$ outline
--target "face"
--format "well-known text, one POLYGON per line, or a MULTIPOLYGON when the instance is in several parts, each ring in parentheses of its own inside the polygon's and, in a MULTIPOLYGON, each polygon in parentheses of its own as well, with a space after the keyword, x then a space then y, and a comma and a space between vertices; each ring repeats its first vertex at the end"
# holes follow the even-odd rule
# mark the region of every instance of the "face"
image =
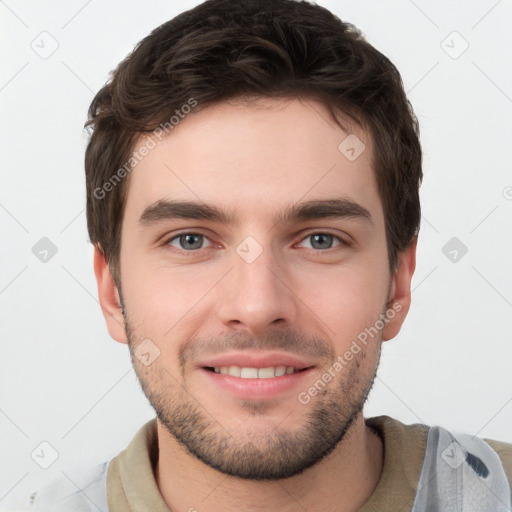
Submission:
MULTIPOLYGON (((145 393, 164 428, 196 458, 224 473, 247 479, 279 479, 299 474, 333 450, 359 415, 373 383, 380 356, 381 342, 397 334, 407 310, 406 302, 387 303, 396 296, 399 281, 389 273, 383 211, 373 173, 371 139, 361 128, 352 127, 345 133, 330 117, 323 105, 311 100, 261 99, 255 103, 229 102, 191 113, 136 166, 130 176, 121 236, 121 298, 125 313, 116 323, 117 310, 106 317, 113 338, 129 344, 133 364, 145 393)), ((148 142, 140 139, 135 150, 148 142)))

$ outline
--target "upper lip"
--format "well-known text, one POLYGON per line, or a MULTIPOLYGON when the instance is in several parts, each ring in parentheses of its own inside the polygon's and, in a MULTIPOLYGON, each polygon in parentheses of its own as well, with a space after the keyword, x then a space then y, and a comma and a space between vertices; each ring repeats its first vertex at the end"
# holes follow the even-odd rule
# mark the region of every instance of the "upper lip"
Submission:
POLYGON ((303 360, 293 354, 272 352, 245 352, 230 352, 206 359, 198 363, 198 367, 210 367, 235 366, 253 368, 260 368, 284 366, 289 367, 294 367, 297 371, 314 366, 313 363, 303 360))

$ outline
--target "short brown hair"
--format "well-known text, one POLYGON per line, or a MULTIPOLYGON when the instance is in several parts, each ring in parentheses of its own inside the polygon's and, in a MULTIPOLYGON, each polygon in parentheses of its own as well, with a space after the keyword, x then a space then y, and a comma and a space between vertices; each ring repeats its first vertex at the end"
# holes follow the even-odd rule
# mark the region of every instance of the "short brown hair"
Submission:
POLYGON ((129 179, 120 179, 112 184, 112 178, 124 167, 123 178, 129 171, 126 166, 138 138, 168 122, 174 113, 193 98, 197 104, 196 111, 213 104, 243 96, 276 97, 300 97, 319 100, 327 107, 334 120, 341 126, 335 114, 340 111, 369 131, 374 149, 373 166, 385 217, 389 266, 392 273, 396 270, 398 252, 407 248, 418 234, 421 217, 419 195, 422 173, 418 123, 405 93, 399 72, 389 60, 366 41, 354 26, 341 20, 323 7, 299 0, 208 0, 154 29, 113 71, 109 80, 96 95, 89 108, 86 126, 91 134, 85 153, 88 231, 90 238, 104 253, 116 284, 120 285, 120 245, 121 227, 129 179))

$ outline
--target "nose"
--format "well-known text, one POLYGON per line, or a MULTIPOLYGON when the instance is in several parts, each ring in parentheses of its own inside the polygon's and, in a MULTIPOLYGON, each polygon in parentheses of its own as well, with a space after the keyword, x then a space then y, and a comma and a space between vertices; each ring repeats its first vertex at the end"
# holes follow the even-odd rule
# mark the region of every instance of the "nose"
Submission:
POLYGON ((293 288, 293 278, 286 270, 285 263, 277 260, 270 249, 265 248, 253 262, 242 253, 234 252, 232 259, 232 269, 225 280, 218 296, 218 312, 221 322, 230 329, 244 330, 252 336, 260 335, 270 328, 282 327, 294 325, 297 319, 299 298, 293 288))

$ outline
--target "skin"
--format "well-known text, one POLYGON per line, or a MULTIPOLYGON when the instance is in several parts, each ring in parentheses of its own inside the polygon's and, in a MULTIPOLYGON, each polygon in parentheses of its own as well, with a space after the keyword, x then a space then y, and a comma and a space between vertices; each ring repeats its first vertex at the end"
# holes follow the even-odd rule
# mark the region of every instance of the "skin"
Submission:
MULTIPOLYGON (((131 172, 123 222, 120 260, 122 289, 117 289, 103 255, 96 247, 94 261, 99 297, 110 335, 119 342, 129 344, 134 367, 145 393, 158 414, 159 457, 154 474, 162 495, 171 510, 215 511, 221 502, 224 510, 261 510, 356 511, 369 499, 382 473, 383 451, 381 439, 365 425, 362 408, 376 376, 382 342, 396 337, 409 310, 411 281, 415 266, 416 242, 399 254, 397 271, 391 276, 388 263, 383 210, 372 168, 372 143, 367 132, 343 119, 344 132, 329 116, 325 106, 311 99, 263 99, 255 102, 229 101, 190 114, 131 172), (241 400, 211 384, 196 364, 213 349, 244 348, 275 349, 310 358, 316 364, 305 385, 268 400, 241 400), (173 219, 142 228, 138 219, 147 206, 162 198, 205 202, 239 214, 238 226, 203 220, 173 219), (272 218, 287 205, 315 199, 334 199, 346 197, 369 210, 374 223, 355 218, 309 220, 293 224, 275 223, 272 218), (309 389, 351 345, 360 333, 374 324, 392 303, 396 313, 323 389, 305 405, 297 399, 298 392, 309 389), (337 148, 350 132, 356 135, 367 147, 355 161, 348 160, 337 148), (148 338, 161 353, 150 365, 144 365, 133 355, 138 345, 148 338), (255 239, 263 252, 249 264, 235 250, 248 235, 255 239), (180 244, 179 237, 166 245, 171 236, 188 232, 205 235, 195 252, 180 244), (327 232, 352 243, 347 245, 332 237, 315 245, 311 235, 327 232)), ((134 149, 145 143, 142 137, 134 149)))

